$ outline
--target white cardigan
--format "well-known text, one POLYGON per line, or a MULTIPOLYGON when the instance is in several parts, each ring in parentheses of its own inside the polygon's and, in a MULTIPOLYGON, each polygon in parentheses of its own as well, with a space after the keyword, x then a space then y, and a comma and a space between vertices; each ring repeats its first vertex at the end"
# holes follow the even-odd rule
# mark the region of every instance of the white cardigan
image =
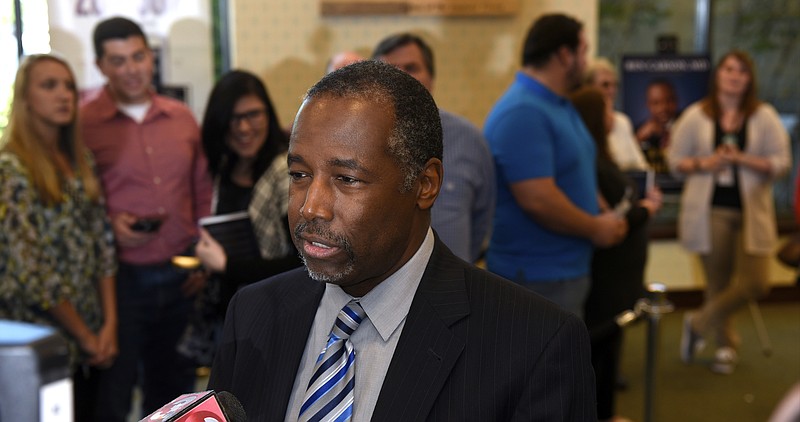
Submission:
MULTIPOLYGON (((789 170, 791 160, 789 137, 774 108, 763 102, 747 121, 745 153, 765 158, 771 163, 772 171, 767 175, 739 165, 739 187, 742 204, 744 250, 750 254, 766 255, 772 253, 777 237, 772 182, 789 170)), ((711 248, 710 221, 711 202, 715 185, 713 172, 704 172, 684 174, 677 170, 678 162, 687 157, 703 157, 712 155, 714 151, 714 121, 702 111, 699 103, 694 103, 685 110, 673 127, 671 137, 672 143, 667 156, 669 167, 676 177, 685 178, 678 221, 678 235, 682 245, 691 251, 703 254, 709 253, 711 248)))
POLYGON ((618 111, 614 111, 614 120, 611 132, 607 135, 610 154, 617 165, 623 170, 638 170, 642 171, 646 170, 650 167, 645 158, 640 145, 635 136, 631 121, 625 114, 618 111))

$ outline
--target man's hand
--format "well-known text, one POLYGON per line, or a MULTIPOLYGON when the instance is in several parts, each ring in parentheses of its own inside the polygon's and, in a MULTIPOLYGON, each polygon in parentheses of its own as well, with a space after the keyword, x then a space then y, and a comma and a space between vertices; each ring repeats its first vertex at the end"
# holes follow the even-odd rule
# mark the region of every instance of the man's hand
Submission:
POLYGON ((609 247, 621 242, 627 233, 627 222, 623 219, 619 218, 614 212, 608 211, 602 213, 594 218, 595 222, 595 229, 590 239, 595 246, 600 247, 609 247))
POLYGON ((122 212, 112 217, 112 226, 117 243, 122 247, 127 248, 133 248, 141 246, 152 240, 156 235, 156 233, 150 233, 138 232, 131 229, 131 227, 138 219, 136 216, 126 212, 122 212))
POLYGON ((642 125, 636 132, 636 138, 640 141, 638 142, 643 142, 651 137, 658 136, 662 136, 665 131, 664 125, 660 124, 654 120, 651 119, 642 125))

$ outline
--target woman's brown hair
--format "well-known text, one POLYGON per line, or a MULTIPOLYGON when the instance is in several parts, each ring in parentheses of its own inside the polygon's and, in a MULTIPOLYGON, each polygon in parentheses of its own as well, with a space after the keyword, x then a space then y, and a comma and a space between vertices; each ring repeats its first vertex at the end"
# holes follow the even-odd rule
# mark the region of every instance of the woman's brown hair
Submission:
POLYGON ((584 86, 573 92, 568 97, 580 115, 585 125, 595 142, 598 155, 608 160, 613 162, 609 149, 607 137, 606 118, 607 109, 605 96, 599 89, 585 84, 584 86))
POLYGON ((718 62, 714 71, 711 77, 709 94, 701 101, 701 107, 704 112, 713 119, 718 119, 721 114, 721 108, 719 100, 718 74, 723 63, 731 57, 743 65, 750 77, 749 83, 745 91, 739 104, 739 109, 744 115, 745 119, 752 115, 761 103, 757 96, 757 86, 754 63, 749 54, 741 50, 732 50, 722 56, 718 62))

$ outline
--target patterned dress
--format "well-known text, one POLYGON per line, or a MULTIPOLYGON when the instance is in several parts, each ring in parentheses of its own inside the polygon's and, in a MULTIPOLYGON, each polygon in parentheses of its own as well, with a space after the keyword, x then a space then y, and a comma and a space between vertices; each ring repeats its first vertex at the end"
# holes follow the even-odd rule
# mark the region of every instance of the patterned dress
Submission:
POLYGON ((0 318, 41 324, 55 327, 69 340, 72 364, 78 363, 81 357, 76 341, 57 322, 48 310, 63 301, 69 301, 89 328, 96 333, 102 325, 103 317, 98 282, 103 278, 114 275, 116 268, 113 234, 102 203, 93 203, 87 196, 80 179, 74 178, 64 185, 63 202, 55 205, 45 205, 30 180, 27 170, 13 153, 0 152, 0 318))

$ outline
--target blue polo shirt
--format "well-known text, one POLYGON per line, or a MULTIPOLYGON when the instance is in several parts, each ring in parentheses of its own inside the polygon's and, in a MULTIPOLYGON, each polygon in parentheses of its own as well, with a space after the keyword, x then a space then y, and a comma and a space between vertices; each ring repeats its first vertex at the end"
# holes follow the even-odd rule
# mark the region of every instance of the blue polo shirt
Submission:
POLYGON ((537 223, 520 208, 509 189, 511 184, 530 179, 552 177, 560 190, 578 207, 591 214, 598 213, 595 145, 579 114, 567 99, 557 95, 536 80, 519 71, 512 84, 491 110, 485 123, 484 132, 494 158, 497 182, 497 198, 492 235, 487 255, 487 266, 490 271, 518 282, 555 281, 589 275, 593 246, 588 239, 553 232, 537 223))

